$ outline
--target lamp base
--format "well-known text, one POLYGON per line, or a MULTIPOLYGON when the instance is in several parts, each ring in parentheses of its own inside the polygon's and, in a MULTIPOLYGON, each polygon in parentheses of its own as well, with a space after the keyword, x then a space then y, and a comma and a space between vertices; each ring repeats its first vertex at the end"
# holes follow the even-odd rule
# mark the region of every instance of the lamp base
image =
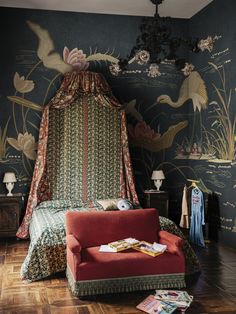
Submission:
POLYGON ((159 190, 162 184, 162 179, 154 179, 154 184, 156 188, 156 189, 159 193, 159 190))
POLYGON ((14 182, 8 182, 6 183, 6 187, 8 191, 7 197, 8 196, 13 196, 12 191, 14 187, 14 182))

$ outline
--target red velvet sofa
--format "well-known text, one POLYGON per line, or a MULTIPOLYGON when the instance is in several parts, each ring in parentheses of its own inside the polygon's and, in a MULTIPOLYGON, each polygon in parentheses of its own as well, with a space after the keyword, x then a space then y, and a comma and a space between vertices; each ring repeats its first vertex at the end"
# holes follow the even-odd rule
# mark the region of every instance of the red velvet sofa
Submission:
POLYGON ((165 231, 160 231, 158 211, 153 208, 149 209, 142 209, 122 211, 85 212, 67 211, 66 216, 67 265, 67 276, 70 287, 74 295, 79 296, 108 293, 113 293, 129 291, 170 288, 180 288, 185 287, 185 282, 184 278, 185 270, 185 260, 181 248, 184 240, 165 231), (105 243, 129 237, 154 243, 154 241, 167 245, 167 251, 157 257, 153 257, 131 249, 129 250, 116 253, 109 253, 99 252, 100 245, 105 243))

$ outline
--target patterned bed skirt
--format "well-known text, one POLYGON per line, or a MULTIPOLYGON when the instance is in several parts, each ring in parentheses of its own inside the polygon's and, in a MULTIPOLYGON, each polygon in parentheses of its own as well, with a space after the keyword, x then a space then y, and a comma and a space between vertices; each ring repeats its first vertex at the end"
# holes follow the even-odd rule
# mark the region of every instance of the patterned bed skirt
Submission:
POLYGON ((185 275, 184 273, 160 275, 134 276, 118 278, 100 279, 96 280, 80 281, 75 281, 75 280, 68 266, 67 267, 66 274, 69 284, 69 286, 74 296, 84 296, 100 294, 111 293, 118 293, 135 291, 142 290, 164 289, 173 288, 180 289, 186 287, 185 280, 185 275))

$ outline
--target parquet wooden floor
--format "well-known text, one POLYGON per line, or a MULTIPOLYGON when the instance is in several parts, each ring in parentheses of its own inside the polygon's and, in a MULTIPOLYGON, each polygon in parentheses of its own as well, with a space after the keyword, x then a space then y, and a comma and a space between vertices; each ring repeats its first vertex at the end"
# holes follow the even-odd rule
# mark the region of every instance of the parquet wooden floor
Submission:
MULTIPOLYGON (((26 255, 29 241, 7 240, 0 240, 0 313, 9 314, 72 314, 76 313, 83 314, 129 314, 142 313, 134 307, 153 291, 120 294, 99 296, 94 297, 89 300, 81 300, 72 296, 68 288, 66 279, 64 273, 50 278, 29 284, 22 281, 19 274, 21 265, 26 255)), ((219 246, 211 242, 205 249, 197 249, 197 254, 201 262, 202 268, 201 274, 187 277, 187 291, 194 296, 194 300, 186 314, 203 314, 207 313, 230 314, 236 314, 236 252, 219 246)))

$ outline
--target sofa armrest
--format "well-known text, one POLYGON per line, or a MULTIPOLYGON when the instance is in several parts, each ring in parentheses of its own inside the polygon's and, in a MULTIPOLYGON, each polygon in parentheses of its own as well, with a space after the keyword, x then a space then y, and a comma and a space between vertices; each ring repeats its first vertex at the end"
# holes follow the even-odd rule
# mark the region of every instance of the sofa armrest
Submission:
POLYGON ((167 251, 174 254, 181 255, 181 256, 183 255, 182 251, 182 247, 184 243, 184 239, 181 238, 177 236, 166 231, 159 231, 159 243, 167 245, 167 251))
POLYGON ((69 234, 67 235, 66 236, 66 240, 67 246, 73 254, 74 253, 80 253, 82 248, 80 242, 73 236, 75 235, 69 234))

